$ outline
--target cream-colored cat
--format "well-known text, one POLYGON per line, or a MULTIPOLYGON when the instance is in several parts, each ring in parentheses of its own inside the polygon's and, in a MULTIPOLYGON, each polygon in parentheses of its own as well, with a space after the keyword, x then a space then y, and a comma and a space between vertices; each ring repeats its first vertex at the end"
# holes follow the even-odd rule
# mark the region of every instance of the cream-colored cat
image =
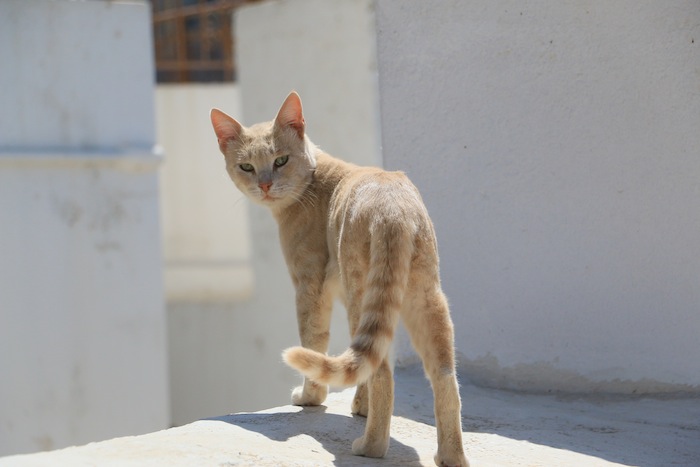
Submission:
POLYGON ((300 98, 294 91, 286 99, 274 120, 247 128, 217 109, 211 110, 211 119, 228 172, 235 185, 253 201, 268 207, 278 223, 281 245, 296 292, 296 306, 302 347, 289 348, 283 354, 285 361, 305 375, 304 385, 293 391, 292 400, 295 405, 319 405, 326 399, 327 385, 340 386, 358 385, 351 412, 367 416, 366 433, 352 444, 353 454, 374 457, 384 457, 389 445, 390 423, 393 407, 393 378, 387 356, 397 323, 401 317, 422 360, 434 392, 438 445, 435 463, 447 466, 468 466, 462 447, 461 408, 455 371, 452 323, 440 283, 436 240, 432 225, 418 191, 403 173, 356 166, 334 158, 318 149, 307 137, 300 98), (336 296, 342 300, 348 312, 352 338, 351 347, 338 357, 326 356, 332 301, 336 296))

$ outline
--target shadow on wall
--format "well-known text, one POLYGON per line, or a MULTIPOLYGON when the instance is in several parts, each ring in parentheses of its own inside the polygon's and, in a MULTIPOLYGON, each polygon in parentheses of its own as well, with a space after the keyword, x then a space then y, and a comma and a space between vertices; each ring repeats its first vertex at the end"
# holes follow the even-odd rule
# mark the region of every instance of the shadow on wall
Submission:
POLYGON ((668 383, 647 378, 638 380, 629 380, 617 378, 609 380, 595 380, 584 376, 574 371, 563 369, 551 362, 520 363, 510 367, 503 367, 496 356, 489 354, 472 360, 458 352, 458 372, 467 377, 470 383, 483 387, 527 392, 538 394, 563 393, 576 395, 589 394, 607 394, 637 396, 699 397, 700 387, 686 384, 668 383))

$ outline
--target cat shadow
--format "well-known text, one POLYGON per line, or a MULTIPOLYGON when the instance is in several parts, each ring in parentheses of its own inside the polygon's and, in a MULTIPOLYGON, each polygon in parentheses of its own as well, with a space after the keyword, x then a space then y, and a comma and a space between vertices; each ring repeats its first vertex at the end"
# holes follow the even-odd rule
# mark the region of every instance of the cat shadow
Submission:
POLYGON ((353 455, 351 449, 352 442, 363 434, 367 418, 355 415, 342 415, 327 412, 327 406, 317 406, 315 407, 295 407, 296 411, 282 411, 271 413, 241 413, 209 418, 208 421, 217 421, 235 425, 248 431, 259 433, 271 440, 279 442, 286 442, 301 434, 312 437, 321 444, 326 451, 335 457, 333 465, 337 466, 392 465, 421 465, 419 455, 415 449, 392 438, 390 440, 389 451, 383 459, 360 457, 353 455))

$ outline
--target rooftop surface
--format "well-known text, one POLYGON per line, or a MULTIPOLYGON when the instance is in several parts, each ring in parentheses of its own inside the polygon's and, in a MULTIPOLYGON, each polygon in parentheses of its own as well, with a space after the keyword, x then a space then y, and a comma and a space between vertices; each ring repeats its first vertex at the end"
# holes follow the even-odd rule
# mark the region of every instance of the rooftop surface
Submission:
MULTIPOLYGON (((145 435, 121 438, 48 452, 0 458, 0 466, 183 466, 200 465, 223 466, 255 465, 260 466, 297 466, 320 465, 353 466, 431 466, 436 443, 430 386, 418 367, 396 369, 396 399, 389 452, 384 459, 370 459, 353 456, 350 451, 351 441, 363 433, 365 418, 350 415, 353 388, 330 394, 324 406, 308 408, 285 406, 254 413, 239 413, 195 422, 187 425, 145 435)), ((463 405, 463 423, 465 450, 472 466, 700 466, 700 398, 626 398, 618 396, 576 396, 532 395, 480 388, 465 383, 461 389, 463 405)))

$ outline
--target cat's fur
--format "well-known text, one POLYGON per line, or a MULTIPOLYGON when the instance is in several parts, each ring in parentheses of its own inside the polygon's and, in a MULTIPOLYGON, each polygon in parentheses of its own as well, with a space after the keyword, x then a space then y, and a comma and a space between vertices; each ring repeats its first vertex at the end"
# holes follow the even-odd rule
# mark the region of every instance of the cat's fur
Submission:
POLYGON ((304 385, 293 391, 292 400, 295 405, 319 405, 326 399, 327 385, 340 386, 358 385, 352 407, 352 412, 367 416, 366 433, 352 444, 353 454, 382 458, 388 450, 390 421, 393 408, 393 378, 387 356, 397 322, 401 317, 422 360, 434 392, 438 444, 437 465, 468 466, 462 447, 460 401, 455 370, 452 324, 447 303, 440 286, 437 246, 433 227, 418 191, 403 173, 352 165, 323 153, 307 138, 300 97, 294 92, 288 96, 274 120, 247 128, 217 109, 211 110, 211 119, 228 172, 235 185, 253 201, 268 207, 278 223, 281 245, 296 292, 296 306, 302 347, 288 348, 283 355, 285 361, 305 375, 304 385), (352 336, 351 347, 338 357, 326 356, 332 300, 338 296, 347 308, 352 336))

